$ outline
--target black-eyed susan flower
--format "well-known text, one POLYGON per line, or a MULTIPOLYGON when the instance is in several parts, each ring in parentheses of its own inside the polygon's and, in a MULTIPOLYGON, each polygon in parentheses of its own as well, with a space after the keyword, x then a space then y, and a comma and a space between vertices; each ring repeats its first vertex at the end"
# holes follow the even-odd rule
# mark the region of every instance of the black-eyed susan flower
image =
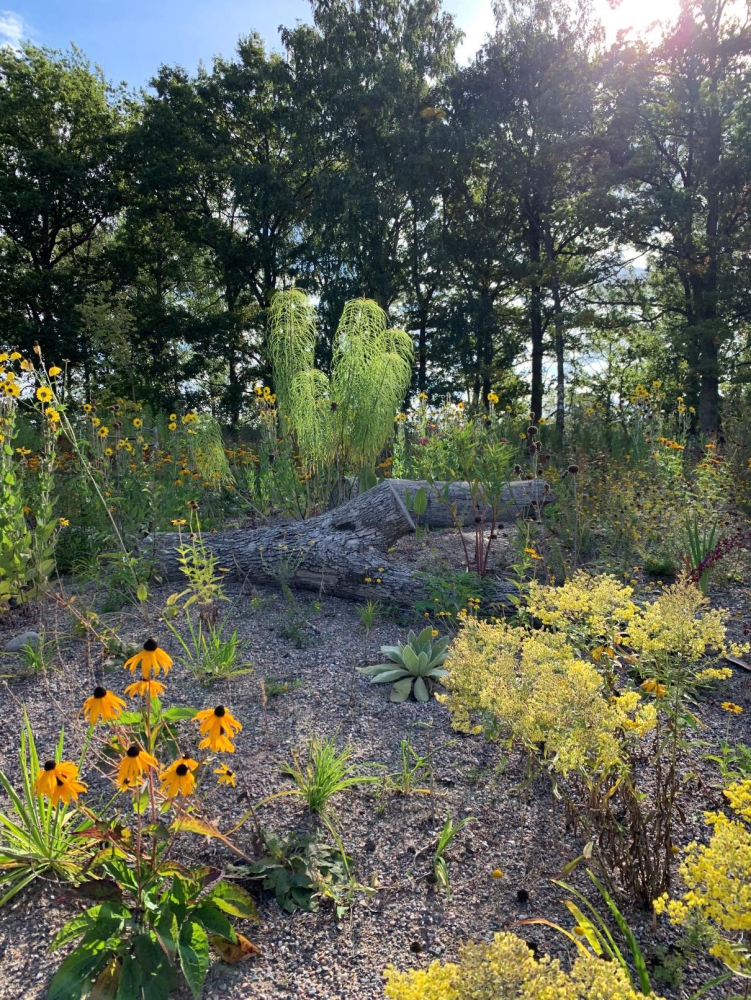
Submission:
POLYGON ((86 791, 87 785, 78 779, 78 768, 75 763, 68 761, 58 762, 51 760, 46 762, 38 772, 35 782, 35 791, 37 795, 49 797, 54 807, 61 802, 67 805, 72 801, 77 800, 78 795, 86 791))
POLYGON ((163 794, 170 799, 178 795, 185 796, 192 794, 195 789, 195 778, 193 774, 199 763, 186 755, 177 759, 164 771, 159 776, 163 794))
POLYGON ((199 725, 199 729, 204 738, 199 744, 200 749, 210 749, 214 751, 234 752, 234 746, 231 741, 242 728, 241 724, 223 705, 219 705, 214 708, 200 711, 194 716, 199 725))
POLYGON ((45 386, 40 386, 36 392, 36 397, 40 402, 46 403, 50 402, 53 398, 53 392, 49 387, 45 386))
POLYGON ((143 420, 140 418, 134 418, 133 421, 133 426, 136 428, 140 428, 143 424, 143 420))
POLYGON ((109 435, 109 431, 108 427, 104 426, 100 426, 97 432, 98 436, 103 439, 109 435))
POLYGON ((217 776, 217 783, 223 785, 234 787, 236 786, 236 774, 224 764, 220 764, 214 771, 217 776))
POLYGON ((161 697, 165 690, 164 684, 152 678, 140 680, 129 685, 125 688, 125 694, 129 697, 133 698, 138 697, 148 697, 150 698, 161 697))
POLYGON ((112 692, 100 686, 96 686, 92 695, 84 701, 83 714, 91 726, 95 725, 100 719, 105 722, 115 718, 121 713, 126 703, 112 692))
POLYGON ((735 714, 740 714, 744 711, 742 707, 732 702, 727 701, 723 702, 721 706, 723 710, 735 714))
POLYGON ((119 764, 117 774, 117 784, 123 790, 138 787, 142 776, 150 769, 159 767, 156 758, 149 754, 136 744, 132 744, 119 764))
POLYGON ((144 643, 143 650, 126 660, 124 667, 134 673, 140 665, 144 679, 148 679, 152 674, 158 676, 161 669, 167 674, 173 662, 170 656, 158 646, 157 641, 151 638, 144 643))

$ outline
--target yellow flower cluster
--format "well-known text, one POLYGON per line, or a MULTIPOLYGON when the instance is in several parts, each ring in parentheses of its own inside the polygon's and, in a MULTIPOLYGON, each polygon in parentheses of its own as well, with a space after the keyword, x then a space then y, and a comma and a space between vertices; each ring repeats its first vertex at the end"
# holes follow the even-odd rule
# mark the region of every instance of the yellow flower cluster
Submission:
MULTIPOLYGON (((522 997, 526 1000, 647 1000, 632 988, 620 966, 581 952, 568 974, 558 961, 547 957, 537 960, 525 942, 513 934, 497 932, 491 944, 466 944, 460 949, 460 964, 433 962, 428 969, 403 973, 391 968, 386 970, 385 996, 391 1000, 492 1000, 503 997, 522 997)), ((650 1000, 661 1000, 653 993, 650 1000)))
POLYGON ((680 899, 669 899, 666 893, 653 903, 657 914, 667 913, 672 924, 683 926, 692 924, 697 917, 708 922, 714 941, 709 951, 735 973, 751 977, 751 954, 739 938, 751 934, 751 813, 751 780, 747 779, 728 788, 725 793, 738 819, 732 819, 720 812, 705 813, 706 822, 714 828, 708 844, 689 843, 680 873, 688 889, 680 899))
POLYGON ((632 600, 633 588, 623 585, 612 575, 591 576, 583 571, 579 571, 561 587, 544 586, 534 581, 529 585, 527 611, 545 625, 565 633, 571 640, 588 646, 610 640, 620 630, 625 629, 638 612, 638 607, 632 600))
POLYGON ((657 714, 653 704, 644 704, 636 691, 612 699, 607 696, 601 675, 593 663, 578 658, 563 633, 526 630, 502 622, 493 624, 468 618, 452 647, 448 663, 447 693, 437 697, 451 709, 453 726, 460 731, 479 732, 481 727, 472 723, 473 713, 491 713, 502 725, 511 738, 532 749, 544 743, 545 753, 555 770, 563 774, 586 765, 597 770, 618 766, 623 760, 625 732, 641 738, 655 727, 657 714))

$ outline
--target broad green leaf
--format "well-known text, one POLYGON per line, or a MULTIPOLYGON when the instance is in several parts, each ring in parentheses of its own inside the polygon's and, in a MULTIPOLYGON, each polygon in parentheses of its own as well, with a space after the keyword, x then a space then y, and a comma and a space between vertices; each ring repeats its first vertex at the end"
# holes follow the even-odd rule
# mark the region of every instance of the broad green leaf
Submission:
POLYGON ((225 881, 217 884, 209 897, 212 903, 220 909, 231 916, 246 919, 258 919, 257 909, 254 901, 247 891, 237 884, 225 881))
POLYGON ((396 682, 393 687, 390 694, 390 700, 393 702, 402 702, 407 700, 410 694, 413 681, 412 677, 407 677, 402 680, 396 682))
POLYGON ((191 920, 184 923, 180 929, 178 948, 181 968, 193 995, 196 1000, 200 998, 209 964, 209 942, 206 930, 199 924, 191 920))

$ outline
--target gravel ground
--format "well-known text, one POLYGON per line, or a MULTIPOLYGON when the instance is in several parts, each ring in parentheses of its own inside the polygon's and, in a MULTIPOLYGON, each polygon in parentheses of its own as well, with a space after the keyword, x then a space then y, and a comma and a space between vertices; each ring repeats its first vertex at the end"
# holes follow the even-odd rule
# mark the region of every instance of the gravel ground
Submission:
MULTIPOLYGON (((379 621, 367 637, 353 603, 298 595, 291 607, 272 591, 245 593, 230 588, 229 627, 240 629, 255 672, 207 688, 196 681, 179 660, 177 645, 164 625, 154 634, 176 659, 164 703, 205 707, 223 701, 243 723, 233 764, 238 774, 238 788, 211 790, 205 812, 220 828, 229 829, 254 801, 288 786, 278 766, 311 735, 336 738, 340 747, 351 741, 358 760, 398 769, 400 742, 409 733, 416 748, 425 751, 452 741, 434 756, 434 794, 384 798, 370 785, 349 790, 334 801, 339 827, 360 882, 379 886, 369 900, 361 899, 341 923, 331 912, 285 914, 271 897, 259 896, 260 925, 239 927, 263 949, 260 958, 232 967, 216 961, 207 978, 205 997, 263 1000, 281 998, 372 1000, 382 996, 382 970, 391 963, 403 969, 455 957, 459 941, 484 939, 497 930, 513 929, 545 952, 564 958, 570 953, 565 938, 542 926, 513 927, 522 918, 544 917, 569 926, 570 920, 551 881, 582 850, 583 841, 566 830, 561 810, 543 778, 524 788, 524 760, 482 740, 453 733, 446 710, 436 702, 390 704, 387 686, 370 686, 354 667, 380 661, 379 647, 406 634, 394 621, 379 621), (448 812, 455 819, 475 817, 448 852, 453 895, 449 901, 431 882, 432 846, 448 812), (301 682, 298 688, 270 699, 264 712, 259 678, 301 682), (505 873, 501 879, 491 877, 497 867, 505 873)), ((75 758, 86 730, 79 709, 100 676, 101 665, 82 640, 74 638, 67 612, 53 609, 44 622, 56 666, 33 678, 8 679, 0 689, 0 766, 15 777, 22 704, 27 707, 42 755, 51 753, 62 723, 66 730, 66 756, 75 758)), ((58 928, 80 907, 61 886, 39 881, 0 910, 0 1000, 41 999, 59 959, 45 950, 58 928)), ((702 831, 701 812, 720 803, 715 772, 701 757, 727 735, 731 741, 750 743, 751 674, 738 671, 727 685, 700 706, 705 745, 692 751, 692 763, 704 773, 704 788, 687 796, 685 841, 702 831), (745 707, 744 715, 728 715, 719 705, 728 698, 745 707)), ((301 806, 282 798, 261 810, 261 824, 280 833, 306 824, 301 806)), ((729 625, 736 639, 749 619, 749 590, 737 588, 715 596, 715 603, 730 609, 729 625)), ((195 861, 223 866, 238 860, 215 841, 186 838, 195 861)), ((627 914, 647 953, 671 941, 671 932, 662 926, 653 934, 648 914, 627 914)), ((671 1000, 685 997, 720 970, 710 963, 690 969, 683 987, 658 989, 671 1000)), ((106 616, 123 637, 141 642, 148 631, 135 611, 106 616)), ((36 624, 34 619, 18 613, 0 622, 0 649, 9 637, 36 624)), ((424 555, 438 566, 447 559, 443 541, 434 538, 424 555)), ((183 750, 196 749, 195 725, 187 721, 180 728, 183 750)), ((120 693, 127 679, 119 667, 107 676, 107 684, 120 693)), ((252 831, 246 826, 234 838, 241 850, 252 851, 252 831)), ((151 595, 155 616, 170 591, 165 589, 151 595)), ((104 779, 86 773, 93 798, 104 779)), ((583 872, 568 877, 584 890, 583 872)), ((405 561, 421 562, 414 551, 405 551, 405 561)), ((720 990, 705 994, 710 999, 726 995, 720 990)))

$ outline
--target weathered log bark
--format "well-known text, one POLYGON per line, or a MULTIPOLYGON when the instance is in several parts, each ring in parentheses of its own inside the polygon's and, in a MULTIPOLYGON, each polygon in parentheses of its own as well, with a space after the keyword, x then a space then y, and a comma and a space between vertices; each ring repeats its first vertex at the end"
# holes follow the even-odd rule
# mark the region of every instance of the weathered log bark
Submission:
MULTIPOLYGON (((386 604, 410 606, 429 595, 421 577, 390 565, 386 551, 405 535, 415 531, 416 525, 440 528, 473 523, 479 513, 464 483, 450 485, 448 506, 428 483, 408 480, 384 480, 378 486, 315 518, 281 526, 221 532, 203 535, 205 546, 218 556, 220 566, 236 579, 255 584, 298 587, 341 597, 364 600, 377 599, 386 604), (413 498, 422 485, 429 497, 425 512, 418 518, 408 510, 408 492, 413 498)), ((551 498, 542 480, 509 483, 497 516, 497 523, 512 523, 520 516, 535 515, 551 498)), ((167 579, 179 578, 178 551, 179 535, 165 532, 148 539, 167 579)), ((497 581, 498 601, 503 602, 514 586, 497 581)))

